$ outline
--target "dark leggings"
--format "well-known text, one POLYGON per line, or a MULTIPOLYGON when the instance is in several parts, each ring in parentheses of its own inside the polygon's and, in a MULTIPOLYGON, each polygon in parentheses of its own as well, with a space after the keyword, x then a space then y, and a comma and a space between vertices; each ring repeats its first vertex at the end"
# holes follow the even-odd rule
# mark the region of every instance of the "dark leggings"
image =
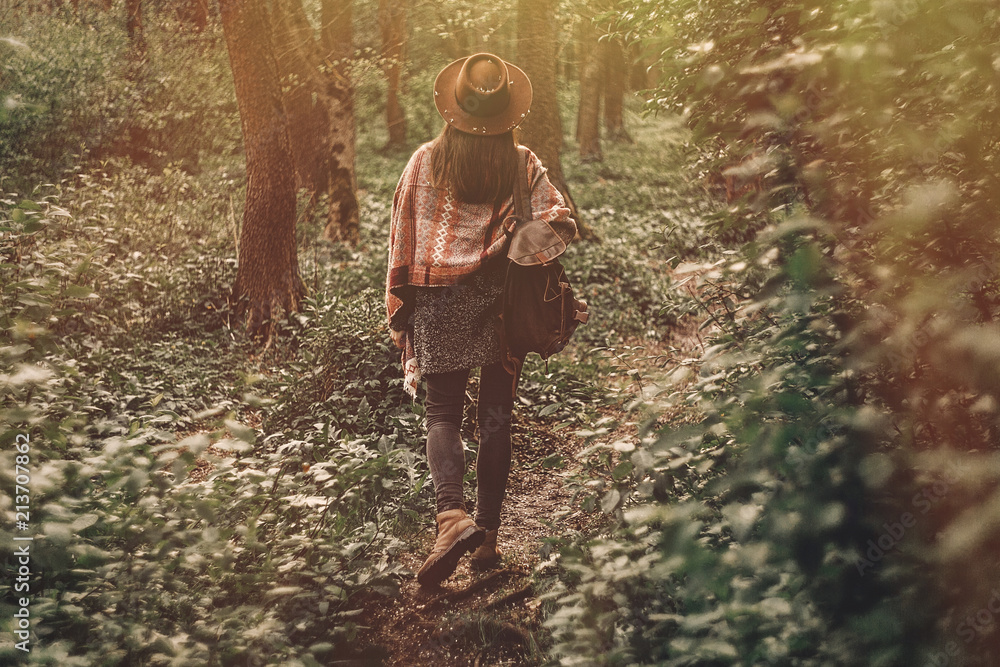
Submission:
MULTIPOLYGON (((499 363, 482 367, 477 418, 479 427, 479 451, 476 465, 477 487, 476 523, 490 531, 499 527, 501 507, 505 494, 511 462, 510 422, 513 403, 512 391, 513 377, 499 363)), ((427 453, 436 495, 438 513, 453 509, 466 509, 463 490, 465 456, 460 432, 469 370, 465 369, 444 373, 426 375, 427 387, 426 399, 427 453)))

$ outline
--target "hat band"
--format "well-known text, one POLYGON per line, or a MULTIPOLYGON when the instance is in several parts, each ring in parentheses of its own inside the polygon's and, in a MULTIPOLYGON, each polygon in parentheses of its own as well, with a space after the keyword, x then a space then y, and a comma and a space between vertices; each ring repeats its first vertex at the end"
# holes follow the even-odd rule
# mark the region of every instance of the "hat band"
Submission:
POLYGON ((476 90, 470 86, 456 86, 455 97, 458 104, 469 115, 480 118, 495 116, 506 110, 510 102, 510 96, 507 84, 495 90, 483 92, 476 90))

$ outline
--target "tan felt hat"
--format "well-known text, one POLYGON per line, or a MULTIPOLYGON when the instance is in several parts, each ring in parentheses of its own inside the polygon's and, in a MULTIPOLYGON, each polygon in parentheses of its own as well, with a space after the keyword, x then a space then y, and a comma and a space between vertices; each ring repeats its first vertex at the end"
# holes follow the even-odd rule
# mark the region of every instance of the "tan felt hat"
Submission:
POLYGON ((532 90, 530 82, 522 70, 492 54, 480 53, 451 62, 437 76, 434 86, 434 99, 437 109, 446 122, 462 132, 481 135, 495 135, 507 132, 523 122, 529 112, 532 98, 532 90))

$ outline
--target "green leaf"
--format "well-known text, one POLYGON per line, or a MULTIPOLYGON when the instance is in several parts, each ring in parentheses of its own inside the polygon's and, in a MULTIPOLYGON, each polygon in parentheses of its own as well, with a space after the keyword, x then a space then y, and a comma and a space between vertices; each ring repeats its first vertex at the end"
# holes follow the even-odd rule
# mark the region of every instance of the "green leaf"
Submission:
POLYGON ((612 476, 615 481, 621 481, 630 475, 634 467, 632 463, 628 461, 626 461, 617 465, 612 472, 612 476))
POLYGON ((273 598, 278 597, 290 596, 300 592, 304 589, 299 586, 280 586, 271 589, 265 592, 265 596, 273 598))
POLYGON ((76 518, 71 524, 72 531, 79 532, 85 530, 96 523, 99 518, 96 514, 88 513, 76 518))
POLYGON ((538 413, 538 417, 545 417, 555 413, 562 407, 562 404, 558 402, 544 406, 538 413))
POLYGON ((63 292, 63 296, 67 298, 85 298, 94 295, 94 291, 91 287, 83 285, 69 285, 63 292))
POLYGON ((234 420, 226 419, 224 423, 234 437, 252 445, 256 442, 256 435, 255 430, 234 420))
POLYGON ((621 500, 621 493, 616 489, 610 489, 604 496, 601 501, 601 508, 604 513, 608 514, 613 513, 618 506, 621 500))

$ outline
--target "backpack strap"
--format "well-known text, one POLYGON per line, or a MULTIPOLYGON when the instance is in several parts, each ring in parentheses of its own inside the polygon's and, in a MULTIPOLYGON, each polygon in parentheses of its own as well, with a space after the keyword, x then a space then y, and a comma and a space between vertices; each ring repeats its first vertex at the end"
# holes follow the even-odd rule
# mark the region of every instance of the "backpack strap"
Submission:
MULTIPOLYGON (((521 226, 532 219, 532 211, 530 201, 530 186, 528 181, 527 164, 528 156, 525 147, 517 146, 518 157, 513 196, 514 212, 503 223, 505 232, 513 243, 515 227, 521 226)), ((507 342, 506 326, 502 314, 496 321, 496 328, 500 341, 502 363, 505 370, 513 376, 511 391, 512 398, 516 397, 518 383, 524 358, 513 355, 507 342)), ((510 264, 508 263, 506 283, 509 279, 510 264)), ((508 246, 508 258, 510 253, 510 246, 508 246)))
POLYGON ((515 203, 517 216, 524 222, 532 219, 532 212, 530 200, 530 187, 528 183, 527 162, 527 154, 525 148, 518 146, 519 159, 517 165, 516 193, 517 197, 515 203))
POLYGON ((513 196, 514 204, 514 215, 507 218, 504 222, 505 233, 509 235, 513 233, 515 225, 519 222, 526 222, 532 219, 532 211, 530 201, 530 188, 528 184, 527 161, 527 153, 523 147, 517 146, 518 157, 513 196))

